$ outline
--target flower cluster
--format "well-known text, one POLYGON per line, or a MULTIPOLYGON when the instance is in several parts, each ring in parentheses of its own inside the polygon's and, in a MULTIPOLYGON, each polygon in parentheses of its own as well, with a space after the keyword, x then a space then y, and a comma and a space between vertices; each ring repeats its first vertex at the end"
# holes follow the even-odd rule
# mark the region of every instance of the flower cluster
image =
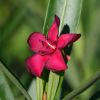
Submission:
POLYGON ((39 77, 40 77, 44 68, 44 67, 48 69, 48 70, 55 71, 63 71, 67 69, 67 66, 63 57, 62 52, 63 48, 71 44, 80 38, 81 35, 79 34, 63 34, 60 36, 58 36, 59 32, 59 29, 60 21, 58 17, 59 16, 55 16, 55 17, 54 21, 49 30, 48 33, 47 37, 42 34, 43 33, 38 32, 34 32, 30 35, 28 39, 28 43, 32 51, 36 52, 35 53, 34 55, 28 58, 27 58, 26 62, 28 70, 33 74, 39 77))

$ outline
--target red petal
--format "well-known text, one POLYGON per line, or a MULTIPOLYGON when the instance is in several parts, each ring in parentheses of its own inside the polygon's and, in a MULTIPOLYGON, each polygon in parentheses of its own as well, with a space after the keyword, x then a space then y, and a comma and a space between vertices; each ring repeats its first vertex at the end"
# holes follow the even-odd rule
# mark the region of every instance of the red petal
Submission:
POLYGON ((58 40, 58 44, 57 47, 60 48, 64 48, 64 47, 69 45, 70 44, 74 42, 80 38, 81 34, 64 34, 60 36, 58 40))
POLYGON ((39 77, 41 76, 43 69, 48 58, 47 56, 42 56, 38 54, 34 54, 36 55, 30 57, 26 60, 27 68, 31 73, 39 77))
POLYGON ((60 50, 56 50, 51 56, 49 59, 46 64, 46 68, 53 71, 62 71, 66 69, 67 67, 67 65, 66 65, 61 53, 60 50))
POLYGON ((59 33, 59 29, 58 31, 60 23, 60 18, 59 20, 58 16, 55 16, 55 19, 49 30, 48 35, 48 39, 50 39, 52 41, 56 41, 59 33))
POLYGON ((60 20, 58 16, 56 15, 55 14, 55 18, 58 28, 60 24, 60 20))
POLYGON ((33 33, 29 36, 28 41, 30 47, 34 52, 38 52, 43 46, 42 42, 40 42, 45 40, 45 36, 43 35, 41 34, 43 33, 35 32, 33 33))

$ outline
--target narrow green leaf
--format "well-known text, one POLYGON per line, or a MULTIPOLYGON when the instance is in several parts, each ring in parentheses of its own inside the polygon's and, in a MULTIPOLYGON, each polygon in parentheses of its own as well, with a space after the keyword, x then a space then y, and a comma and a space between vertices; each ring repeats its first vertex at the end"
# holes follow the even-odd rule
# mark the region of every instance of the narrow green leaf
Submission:
POLYGON ((0 68, 5 74, 15 85, 23 94, 27 99, 28 100, 32 100, 30 96, 21 84, 11 73, 12 72, 8 72, 10 71, 5 67, 1 61, 0 62, 0 68))
POLYGON ((55 96, 56 91, 58 86, 57 84, 59 83, 59 76, 55 74, 57 73, 50 72, 48 84, 47 96, 47 100, 53 100, 55 96))
POLYGON ((33 79, 30 86, 28 90, 28 92, 30 95, 32 99, 33 100, 37 100, 36 91, 36 79, 33 79))
MULTIPOLYGON (((46 34, 47 33, 50 26, 53 21, 54 17, 55 14, 59 16, 60 18, 60 25, 59 32, 61 32, 64 25, 67 24, 69 25, 70 29, 70 31, 75 33, 79 19, 81 10, 82 2, 82 0, 49 0, 46 14, 45 21, 43 29, 43 32, 46 34)), ((57 93, 55 92, 57 89, 58 85, 60 81, 62 81, 58 75, 52 72, 50 72, 50 74, 48 84, 48 90, 47 92, 48 100, 53 100, 55 95, 54 93, 57 93), (51 90, 51 84, 52 86, 53 93, 51 90), (55 83, 57 83, 55 87, 53 84, 55 83)), ((59 34, 60 36, 60 33, 59 34)))
MULTIPOLYGON (((68 4, 67 8, 66 13, 64 17, 67 17, 65 18, 64 18, 63 23, 67 23, 70 27, 70 30, 72 34, 74 32, 75 34, 76 31, 80 16, 82 7, 82 0, 68 0, 67 6, 68 4)), ((70 65, 69 71, 66 71, 67 75, 66 73, 67 78, 69 78, 69 81, 72 83, 73 83, 73 80, 76 80, 74 81, 76 84, 71 84, 74 85, 72 86, 78 85, 79 80, 78 71, 77 72, 76 67, 71 66, 73 67, 71 67, 70 65), (72 74, 73 72, 74 76, 72 74)))
POLYGON ((42 100, 43 92, 43 80, 42 79, 37 77, 36 82, 37 88, 36 86, 37 94, 37 100, 42 100))
POLYGON ((72 99, 87 89, 100 79, 100 70, 98 70, 95 74, 95 76, 94 74, 91 78, 87 79, 89 80, 87 81, 78 88, 74 90, 69 94, 64 97, 63 100, 71 100, 72 99))
POLYGON ((64 78, 64 74, 63 76, 60 76, 59 82, 56 93, 55 94, 54 100, 55 99, 56 100, 60 100, 60 96, 62 83, 64 78))
POLYGON ((6 78, 3 73, 1 69, 0 72, 0 100, 15 100, 15 99, 11 90, 6 79, 6 78))

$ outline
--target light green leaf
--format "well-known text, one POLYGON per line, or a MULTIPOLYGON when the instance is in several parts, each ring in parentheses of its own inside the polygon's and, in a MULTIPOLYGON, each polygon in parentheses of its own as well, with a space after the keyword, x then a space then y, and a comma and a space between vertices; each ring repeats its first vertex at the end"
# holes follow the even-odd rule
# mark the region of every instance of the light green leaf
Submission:
POLYGON ((3 62, 0 62, 0 71, 1 69, 4 73, 15 85, 23 94, 27 99, 28 100, 32 100, 30 96, 27 92, 23 87, 19 81, 10 73, 12 72, 8 72, 10 71, 1 63, 3 62))
POLYGON ((0 100, 15 100, 12 92, 9 86, 5 76, 4 75, 1 69, 0 72, 0 100))
MULTIPOLYGON (((60 18, 61 23, 60 26, 59 31, 61 32, 64 25, 67 24, 69 25, 71 32, 75 32, 79 19, 80 14, 81 10, 82 0, 49 0, 48 3, 47 10, 44 23, 43 32, 43 33, 47 34, 48 30, 54 19, 54 15, 58 15, 60 18)), ((52 72, 50 72, 50 74, 48 84, 48 88, 47 92, 48 100, 53 100, 56 92, 57 92, 57 88, 60 81, 59 79, 60 79, 59 75, 56 74, 52 72), (51 84, 52 86, 53 93, 51 90, 51 84), (54 85, 56 82, 56 86, 54 85)), ((41 80, 39 83, 40 84, 42 84, 41 80)))
POLYGON ((55 96, 58 85, 59 81, 59 76, 55 74, 57 73, 50 72, 48 84, 47 96, 47 100, 53 100, 55 96))
POLYGON ((37 96, 37 100, 42 100, 43 92, 43 80, 42 79, 37 77, 36 82, 36 86, 37 96))
MULTIPOLYGON (((55 14, 60 17, 60 25, 59 32, 61 32, 64 25, 67 24, 69 25, 70 29, 70 31, 75 33, 76 31, 76 30, 79 20, 81 9, 82 4, 82 0, 49 0, 48 5, 48 6, 45 19, 44 27, 43 28, 43 32, 46 34, 47 33, 50 26, 53 21, 54 17, 55 14)), ((57 92, 57 88, 60 81, 60 77, 56 74, 52 72, 51 71, 49 78, 48 85, 48 89, 47 94, 48 100, 53 100, 56 92, 57 92), (51 84, 52 86, 53 93, 51 90, 51 84), (56 86, 52 84, 57 83, 56 86)), ((60 36, 60 33, 59 34, 60 36)))
POLYGON ((60 32, 61 30, 63 26, 63 25, 68 24, 70 28, 70 32, 74 32, 75 34, 76 31, 80 16, 81 12, 82 4, 82 0, 66 0, 68 1, 64 0, 65 1, 63 5, 64 5, 61 16, 61 21, 60 32))
MULTIPOLYGON (((71 34, 73 31, 75 34, 76 31, 80 16, 81 12, 82 4, 82 0, 68 0, 68 4, 66 12, 66 18, 64 19, 64 23, 67 22, 70 27, 71 34)), ((65 72, 68 74, 66 75, 69 80, 70 81, 72 82, 70 83, 74 85, 72 86, 78 85, 79 76, 78 75, 77 77, 78 73, 76 68, 72 66, 73 67, 69 66, 72 67, 68 69, 70 70, 65 72), (73 79, 74 81, 76 84, 73 84, 73 79), (72 74, 73 72, 74 76, 72 74)), ((70 63, 69 64, 70 66, 70 63)))
POLYGON ((30 95, 32 99, 33 100, 37 100, 36 91, 36 79, 33 79, 29 88, 28 92, 30 95))
POLYGON ((58 15, 60 18, 60 26, 59 31, 61 32, 64 25, 67 24, 69 25, 70 29, 71 32, 75 32, 79 21, 81 10, 82 4, 82 0, 49 0, 46 14, 45 21, 43 29, 43 32, 46 34, 54 18, 54 15, 58 15))

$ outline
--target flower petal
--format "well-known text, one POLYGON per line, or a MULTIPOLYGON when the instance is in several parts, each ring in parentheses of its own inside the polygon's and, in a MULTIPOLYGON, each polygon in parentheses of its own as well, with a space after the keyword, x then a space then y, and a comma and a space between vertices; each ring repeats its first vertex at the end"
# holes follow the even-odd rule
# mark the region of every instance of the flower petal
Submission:
POLYGON ((41 33, 37 32, 35 32, 31 34, 28 39, 28 43, 30 47, 34 52, 38 52, 43 46, 42 42, 40 42, 45 40, 45 36, 41 33))
POLYGON ((53 71, 62 71, 66 69, 67 67, 67 65, 66 65, 61 53, 60 50, 56 50, 51 56, 48 60, 46 64, 46 68, 53 71))
POLYGON ((30 57, 26 60, 27 68, 31 73, 39 77, 41 76, 43 69, 48 58, 47 56, 42 56, 38 54, 34 54, 36 55, 30 57))
POLYGON ((58 16, 55 16, 55 19, 49 30, 48 35, 48 39, 50 39, 52 41, 56 41, 59 33, 59 32, 60 18, 59 20, 58 16))
POLYGON ((81 34, 64 34, 59 37, 57 47, 60 48, 64 48, 64 47, 69 45, 70 44, 74 42, 80 38, 81 34))

